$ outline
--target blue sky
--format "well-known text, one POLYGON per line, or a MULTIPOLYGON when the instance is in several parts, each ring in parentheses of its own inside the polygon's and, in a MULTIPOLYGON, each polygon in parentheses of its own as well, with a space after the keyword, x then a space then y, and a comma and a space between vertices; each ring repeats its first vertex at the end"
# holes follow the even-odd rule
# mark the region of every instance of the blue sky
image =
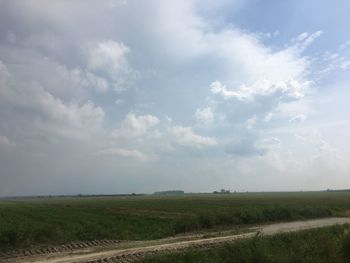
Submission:
POLYGON ((349 171, 350 144, 348 138, 350 123, 348 106, 350 58, 349 5, 348 1, 249 1, 239 0, 201 1, 197 0, 183 1, 137 0, 65 1, 0 1, 0 196, 42 194, 108 193, 152 192, 167 189, 182 189, 190 192, 211 191, 223 188, 240 191, 312 190, 350 187, 349 171))

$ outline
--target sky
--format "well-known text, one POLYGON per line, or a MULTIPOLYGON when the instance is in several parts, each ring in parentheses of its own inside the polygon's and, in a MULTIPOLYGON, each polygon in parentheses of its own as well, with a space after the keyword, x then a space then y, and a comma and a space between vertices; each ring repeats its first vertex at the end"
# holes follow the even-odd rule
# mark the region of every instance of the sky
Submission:
POLYGON ((255 0, 142 0, 78 0, 74 1, 62 0, 0 0, 0 196, 31 195, 151 193, 155 191, 179 189, 189 192, 209 192, 223 188, 235 191, 290 191, 350 188, 350 89, 350 30, 349 1, 255 0))

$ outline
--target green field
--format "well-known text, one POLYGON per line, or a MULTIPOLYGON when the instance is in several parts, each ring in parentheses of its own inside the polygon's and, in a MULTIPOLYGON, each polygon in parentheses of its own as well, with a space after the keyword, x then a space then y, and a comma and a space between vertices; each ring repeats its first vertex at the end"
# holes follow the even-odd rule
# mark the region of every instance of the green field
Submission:
POLYGON ((270 237, 257 236, 255 239, 241 241, 214 248, 198 250, 199 249, 191 249, 181 253, 160 255, 144 259, 139 263, 236 263, 294 263, 298 262, 309 263, 350 263, 350 230, 349 226, 335 226, 324 228, 316 229, 293 233, 281 234, 270 237))
POLYGON ((0 249, 4 250, 41 245, 61 244, 73 241, 79 241, 99 239, 142 240, 154 239, 171 236, 181 233, 220 228, 237 227, 262 223, 342 215, 350 209, 350 192, 301 192, 299 193, 252 193, 221 195, 150 196, 120 197, 101 197, 20 199, 0 201, 0 249))

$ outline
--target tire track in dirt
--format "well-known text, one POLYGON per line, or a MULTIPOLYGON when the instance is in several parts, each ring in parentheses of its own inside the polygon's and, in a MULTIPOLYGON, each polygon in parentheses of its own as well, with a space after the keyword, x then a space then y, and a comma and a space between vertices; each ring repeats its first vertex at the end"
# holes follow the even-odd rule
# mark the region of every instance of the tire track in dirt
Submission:
MULTIPOLYGON (((178 242, 177 243, 160 245, 140 248, 132 249, 121 251, 117 254, 106 257, 100 258, 97 254, 89 259, 91 260, 82 260, 76 259, 73 263, 100 263, 104 262, 109 263, 121 263, 134 262, 146 257, 151 256, 162 253, 174 253, 183 251, 190 248, 205 249, 212 247, 221 245, 226 243, 233 242, 238 240, 250 238, 257 234, 257 232, 248 233, 239 235, 198 240, 178 242)), ((64 262, 70 262, 68 261, 61 261, 64 262)))
POLYGON ((112 245, 118 244, 125 241, 115 240, 92 240, 94 241, 77 242, 73 242, 68 244, 46 247, 37 248, 29 249, 20 249, 11 251, 4 253, 0 253, 0 262, 2 262, 10 260, 19 259, 32 256, 36 256, 61 253, 67 252, 66 253, 83 250, 96 248, 101 247, 101 248, 108 247, 112 245))

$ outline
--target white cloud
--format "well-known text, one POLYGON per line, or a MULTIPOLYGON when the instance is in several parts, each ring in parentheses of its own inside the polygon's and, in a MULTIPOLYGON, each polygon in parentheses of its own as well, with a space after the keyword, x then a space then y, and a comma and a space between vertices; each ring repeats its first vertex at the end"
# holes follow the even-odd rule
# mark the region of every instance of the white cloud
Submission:
POLYGON ((207 146, 213 146, 217 145, 217 140, 211 137, 206 137, 198 135, 194 133, 191 127, 187 127, 177 126, 171 128, 170 128, 169 132, 174 138, 175 142, 181 145, 188 146, 198 147, 199 148, 207 146))
POLYGON ((306 32, 304 32, 300 34, 297 38, 298 41, 302 41, 306 39, 307 38, 309 34, 306 32))
POLYGON ((300 115, 297 115, 293 117, 288 121, 291 123, 301 123, 305 121, 306 119, 306 115, 302 114, 298 114, 300 115))
POLYGON ((160 120, 156 117, 151 115, 137 115, 133 112, 129 112, 126 116, 124 120, 122 122, 119 128, 113 131, 112 135, 116 137, 135 137, 147 134, 152 128, 159 124, 160 120))
POLYGON ((245 123, 246 128, 249 129, 253 129, 257 121, 257 117, 255 114, 253 117, 248 119, 245 123))
POLYGON ((211 108, 210 107, 206 107, 208 108, 197 109, 194 115, 195 118, 198 123, 202 124, 207 125, 211 124, 214 120, 214 114, 211 108))
POLYGON ((73 84, 79 87, 81 87, 85 88, 85 87, 94 89, 98 92, 107 92, 108 90, 108 83, 105 79, 94 74, 87 70, 83 70, 79 68, 67 69, 68 68, 62 65, 57 65, 56 68, 57 74, 63 77, 64 79, 68 80, 73 84))
POLYGON ((310 34, 306 32, 303 33, 298 36, 297 39, 298 40, 295 46, 297 48, 301 51, 302 51, 308 47, 310 45, 318 38, 324 33, 322 32, 324 31, 320 30, 315 32, 311 34, 310 34))
POLYGON ((270 138, 265 138, 260 141, 259 144, 260 147, 268 150, 269 151, 276 151, 280 149, 281 147, 281 140, 279 138, 273 137, 268 137, 270 138))
POLYGON ((7 33, 7 39, 9 43, 14 44, 16 41, 16 36, 13 31, 9 30, 7 33))
POLYGON ((88 69, 97 72, 107 72, 112 78, 114 74, 118 74, 120 71, 124 70, 127 65, 126 55, 130 52, 130 49, 122 43, 120 43, 113 41, 107 41, 98 43, 97 47, 91 49, 89 58, 88 63, 88 69))
POLYGON ((224 99, 235 98, 239 99, 240 100, 245 99, 241 96, 244 95, 239 93, 241 92, 231 91, 227 90, 226 86, 221 84, 221 82, 219 81, 215 81, 210 85, 211 91, 212 93, 221 95, 224 99))
MULTIPOLYGON (((281 82, 287 83, 293 81, 303 82, 309 62, 307 58, 300 56, 300 47, 293 46, 274 52, 258 40, 253 34, 249 34, 236 30, 225 30, 214 36, 215 38, 215 43, 211 43, 213 49, 223 57, 223 62, 234 71, 239 74, 238 84, 244 86, 261 85, 266 80, 274 86, 281 82)), ((312 39, 316 39, 313 35, 312 39)), ((311 44, 311 40, 307 43, 311 44)), ((302 47, 306 48, 306 44, 302 47)))
POLYGON ((343 50, 348 48, 349 46, 350 48, 350 40, 348 41, 347 41, 341 45, 339 47, 340 50, 343 50))
POLYGON ((0 84, 1 84, 0 88, 2 87, 4 88, 7 78, 11 75, 10 74, 5 64, 0 60, 0 84))
POLYGON ((132 86, 139 76, 138 72, 130 67, 126 56, 130 53, 130 49, 123 43, 110 40, 106 41, 100 42, 89 50, 88 59, 87 70, 93 74, 98 77, 106 80, 111 88, 116 91, 121 92, 132 86))
MULTIPOLYGON (((264 132, 260 133, 258 119, 264 119, 265 127, 274 115, 277 122, 285 105, 290 105, 294 102, 302 102, 309 93, 314 84, 309 74, 312 60, 302 55, 303 51, 321 35, 323 31, 318 31, 312 34, 305 33, 294 39, 294 44, 278 51, 274 51, 265 46, 256 36, 233 29, 220 31, 216 40, 219 44, 218 54, 226 54, 228 68, 232 67, 232 71, 236 73, 234 78, 226 77, 227 86, 218 80, 211 83, 210 90, 213 95, 212 99, 216 105, 217 114, 223 113, 227 116, 226 125, 235 129, 236 135, 227 146, 227 152, 237 155, 247 156, 262 155, 269 151, 260 139, 264 132), (251 134, 247 138, 240 136, 242 126, 251 134), (240 65, 240 67, 233 66, 240 65)), ((294 112, 290 119, 300 112, 300 108, 298 112, 294 112)))
POLYGON ((72 137, 81 139, 85 138, 96 131, 101 127, 104 120, 105 114, 102 108, 94 105, 90 100, 82 104, 72 103, 66 104, 43 89, 38 87, 38 88, 32 91, 36 92, 31 94, 30 101, 24 102, 20 97, 18 101, 18 106, 27 109, 37 110, 40 115, 40 122, 38 122, 38 127, 51 132, 59 134, 66 137, 72 137))
POLYGON ((308 59, 300 56, 301 46, 304 48, 312 43, 317 37, 321 35, 321 31, 319 31, 307 36, 303 41, 296 44, 298 48, 295 46, 287 47, 279 51, 273 51, 262 43, 256 34, 241 30, 234 26, 224 27, 220 29, 214 28, 212 24, 199 15, 198 11, 201 7, 200 3, 196 1, 178 2, 172 2, 161 5, 157 14, 156 18, 160 20, 155 26, 157 32, 161 32, 162 37, 161 41, 166 41, 166 48, 171 48, 171 52, 167 52, 173 55, 175 60, 180 60, 193 59, 199 57, 214 57, 218 59, 218 67, 225 68, 226 72, 230 75, 234 72, 234 79, 227 78, 237 85, 242 85, 251 86, 253 83, 260 82, 265 79, 269 80, 272 84, 276 84, 282 81, 287 83, 295 80, 303 83, 302 78, 309 63, 308 59))
POLYGON ((1 135, 0 136, 0 147, 1 145, 3 146, 12 147, 16 146, 16 144, 8 139, 8 137, 1 135))
POLYGON ((141 152, 137 150, 132 150, 120 148, 110 148, 102 150, 101 150, 96 153, 97 155, 104 156, 113 156, 129 158, 137 159, 142 160, 147 160, 148 158, 148 156, 141 152))
POLYGON ((22 114, 18 116, 18 124, 24 123, 31 126, 25 128, 39 131, 48 132, 66 137, 76 138, 81 139, 89 137, 89 135, 100 129, 104 120, 105 114, 102 108, 94 105, 92 101, 86 101, 82 103, 74 102, 65 102, 47 91, 44 87, 31 83, 23 83, 12 78, 5 66, 1 62, 0 67, 0 74, 7 78, 1 80, 6 82, 1 84, 0 91, 1 96, 0 100, 4 105, 8 105, 14 115, 18 112, 27 112, 32 114, 22 114))
POLYGON ((264 117, 263 121, 264 119, 264 122, 268 122, 273 118, 274 114, 272 112, 268 112, 264 117))
POLYGON ((340 68, 344 70, 350 69, 350 60, 346 60, 348 61, 345 61, 340 64, 340 68))
POLYGON ((301 82, 297 80, 283 81, 277 83, 273 83, 266 79, 261 81, 256 82, 250 86, 241 85, 237 90, 228 90, 225 85, 223 85, 218 81, 213 82, 210 86, 212 93, 220 95, 225 99, 235 99, 243 101, 250 100, 250 101, 254 100, 256 96, 272 96, 275 94, 281 94, 288 98, 299 99, 305 96, 306 93, 312 83, 311 81, 305 81, 301 82))
POLYGON ((160 1, 156 3, 154 16, 155 20, 152 25, 155 29, 156 34, 159 35, 159 39, 165 48, 170 50, 173 52, 167 54, 173 54, 175 59, 182 60, 192 59, 197 56, 201 55, 206 52, 208 47, 203 35, 202 31, 209 27, 201 17, 197 15, 195 10, 196 6, 196 1, 170 1, 164 2, 160 1))

